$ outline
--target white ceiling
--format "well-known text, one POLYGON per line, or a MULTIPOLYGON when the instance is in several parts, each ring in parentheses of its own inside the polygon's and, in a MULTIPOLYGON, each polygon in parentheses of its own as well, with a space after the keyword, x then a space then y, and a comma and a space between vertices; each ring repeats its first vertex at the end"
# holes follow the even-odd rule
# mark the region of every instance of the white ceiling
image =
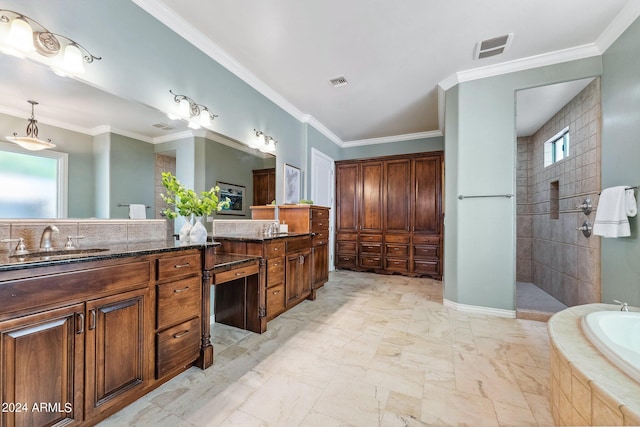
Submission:
MULTIPOLYGON (((439 87, 446 89, 457 82, 555 62, 600 54, 638 14, 637 0, 532 0, 517 2, 510 0, 441 1, 429 0, 376 1, 366 0, 302 2, 294 0, 251 1, 193 0, 132 0, 288 111, 297 111, 312 117, 311 123, 342 146, 371 142, 389 142, 441 134, 442 109, 438 99, 439 87), (477 41, 514 32, 513 42, 505 54, 481 60, 472 59, 477 41), (346 76, 349 86, 333 88, 328 79, 346 76)), ((56 76, 44 66, 0 54, 0 111, 27 119, 30 107, 24 100, 35 99, 40 102, 35 115, 41 122, 95 134, 106 126, 121 133, 153 142, 186 129, 183 123, 169 121, 165 115, 146 106, 116 97, 77 81, 56 76), (165 131, 152 127, 153 122, 175 125, 175 130, 165 131)), ((539 95, 535 115, 552 115, 562 107, 546 102, 552 95, 546 92, 539 95)), ((519 116, 525 107, 525 100, 518 102, 519 116)))

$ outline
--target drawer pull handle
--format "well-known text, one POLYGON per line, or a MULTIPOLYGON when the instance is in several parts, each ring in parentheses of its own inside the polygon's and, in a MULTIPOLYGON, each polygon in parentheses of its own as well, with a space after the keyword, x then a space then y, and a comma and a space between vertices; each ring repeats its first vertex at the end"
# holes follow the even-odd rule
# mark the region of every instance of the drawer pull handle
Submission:
POLYGON ((191 331, 187 330, 183 330, 185 331, 182 331, 173 335, 173 338, 180 338, 187 335, 191 331))
POLYGON ((76 333, 78 334, 82 334, 84 331, 85 325, 84 327, 85 321, 84 323, 85 317, 83 313, 77 313, 78 318, 78 322, 79 326, 76 333))
POLYGON ((277 251, 281 248, 278 247, 273 248, 274 251, 277 251))
POLYGON ((180 293, 186 291, 191 287, 188 286, 180 289, 174 289, 173 293, 180 293))
POLYGON ((279 290, 277 291, 273 291, 273 295, 277 295, 280 291, 279 290))
POLYGON ((174 268, 183 268, 188 267, 190 266, 190 262, 189 264, 188 262, 184 264, 180 264, 174 265, 174 268))
POLYGON ((371 246, 366 247, 369 249, 373 249, 376 247, 371 246))
POLYGON ((91 318, 90 316, 90 321, 89 330, 94 330, 96 327, 97 314, 95 309, 91 309, 90 312, 91 318))
POLYGON ((238 277, 244 275, 245 272, 243 271, 239 272, 237 272, 235 273, 236 277, 238 277))
POLYGON ((349 261, 351 259, 346 257, 342 259, 345 261, 349 261))

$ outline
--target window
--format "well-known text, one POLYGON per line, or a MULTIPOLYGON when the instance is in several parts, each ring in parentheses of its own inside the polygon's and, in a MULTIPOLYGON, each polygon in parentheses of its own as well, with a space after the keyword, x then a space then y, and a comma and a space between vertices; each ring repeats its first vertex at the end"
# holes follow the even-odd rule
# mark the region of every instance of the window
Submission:
POLYGON ((61 218, 67 216, 67 154, 45 150, 33 152, 26 151, 12 144, 0 142, 0 218, 61 218))
POLYGON ((553 137, 544 144, 544 166, 547 167, 569 156, 569 128, 567 127, 553 137))

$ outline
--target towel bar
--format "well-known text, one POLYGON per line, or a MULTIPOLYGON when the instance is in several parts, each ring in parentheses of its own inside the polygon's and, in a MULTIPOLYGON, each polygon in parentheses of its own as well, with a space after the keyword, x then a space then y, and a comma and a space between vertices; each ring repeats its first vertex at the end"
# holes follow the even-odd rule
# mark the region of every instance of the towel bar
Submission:
POLYGON ((505 198, 510 198, 514 196, 513 194, 502 194, 500 195, 478 195, 468 196, 460 195, 459 194, 458 199, 462 200, 466 198, 490 198, 494 197, 505 198))
MULTIPOLYGON (((131 205, 129 204, 122 204, 120 203, 116 206, 121 207, 128 207, 131 205)), ((149 209, 152 207, 145 205, 146 210, 147 209, 149 209)))

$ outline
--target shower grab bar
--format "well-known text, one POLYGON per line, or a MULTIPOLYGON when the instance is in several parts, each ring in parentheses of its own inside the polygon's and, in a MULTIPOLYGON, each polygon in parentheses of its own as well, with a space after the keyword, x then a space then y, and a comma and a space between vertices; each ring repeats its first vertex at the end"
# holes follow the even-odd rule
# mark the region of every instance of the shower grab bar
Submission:
POLYGON ((459 194, 458 199, 462 200, 468 198, 491 198, 495 197, 504 198, 510 198, 514 196, 514 194, 512 194, 506 193, 508 194, 494 195, 476 195, 468 196, 460 195, 459 194))

